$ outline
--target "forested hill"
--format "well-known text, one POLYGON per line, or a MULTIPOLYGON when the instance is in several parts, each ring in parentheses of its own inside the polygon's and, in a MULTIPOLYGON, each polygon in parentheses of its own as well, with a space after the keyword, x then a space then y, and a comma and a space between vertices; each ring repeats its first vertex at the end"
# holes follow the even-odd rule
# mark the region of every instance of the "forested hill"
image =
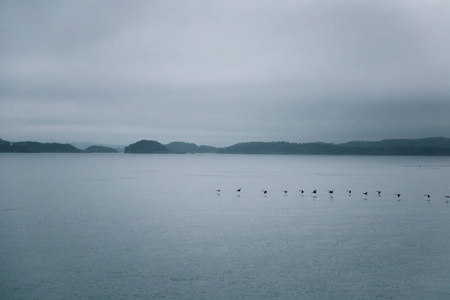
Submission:
MULTIPOLYGON (((339 144, 324 143, 320 142, 310 143, 272 142, 247 142, 239 143, 226 147, 199 146, 193 143, 177 142, 173 142, 165 145, 153 140, 142 140, 125 147, 125 153, 218 153, 241 154, 290 154, 341 155, 419 155, 450 156, 450 139, 441 137, 430 137, 432 138, 412 139, 390 139, 378 141, 355 141, 339 144)), ((0 152, 10 152, 33 153, 46 152, 57 153, 79 153, 83 151, 69 144, 29 142, 10 142, 0 139, 0 152)), ((114 152, 104 147, 93 146, 86 149, 85 152, 114 152)))
POLYGON ((165 146, 158 142, 153 140, 142 140, 135 143, 131 144, 124 149, 124 153, 146 154, 153 153, 167 153, 169 152, 165 146))
POLYGON ((217 152, 221 153, 262 154, 346 154, 341 152, 346 150, 340 147, 333 144, 321 143, 303 143, 275 142, 245 142, 243 143, 239 143, 228 147, 222 148, 217 152))
POLYGON ((78 149, 72 145, 68 144, 52 143, 44 143, 25 141, 27 142, 14 142, 14 143, 6 141, 0 139, 0 152, 5 152, 28 153, 80 153, 84 151, 78 149))
POLYGON ((347 148, 356 154, 392 155, 450 155, 450 139, 441 137, 429 137, 431 138, 411 139, 388 139, 374 142, 356 141, 340 144, 339 146, 347 148))
POLYGON ((85 149, 84 152, 89 153, 117 153, 119 152, 115 149, 110 147, 95 145, 94 145, 85 149))
POLYGON ((211 146, 201 145, 199 146, 193 143, 180 142, 176 141, 178 142, 172 142, 164 146, 170 151, 174 153, 213 153, 218 152, 218 148, 211 146))
POLYGON ((277 142, 259 142, 241 143, 228 147, 219 149, 220 153, 272 154, 321 154, 344 155, 446 155, 450 155, 450 139, 438 137, 439 138, 407 139, 397 139, 385 140, 374 142, 357 141, 340 144, 320 143, 299 143, 277 142))
POLYGON ((227 147, 217 148, 209 146, 197 146, 196 144, 179 142, 167 144, 166 147, 169 151, 177 153, 219 153, 242 154, 308 154, 351 155, 446 155, 450 155, 450 139, 446 138, 438 137, 436 138, 410 139, 398 139, 384 140, 375 142, 355 141, 339 144, 324 143, 320 142, 310 143, 270 142, 246 142, 240 143, 227 147))
POLYGON ((433 138, 409 139, 385 139, 385 140, 369 142, 365 141, 353 141, 341 144, 338 145, 348 147, 373 148, 393 148, 406 147, 429 148, 437 148, 450 149, 450 139, 441 137, 435 137, 433 138))

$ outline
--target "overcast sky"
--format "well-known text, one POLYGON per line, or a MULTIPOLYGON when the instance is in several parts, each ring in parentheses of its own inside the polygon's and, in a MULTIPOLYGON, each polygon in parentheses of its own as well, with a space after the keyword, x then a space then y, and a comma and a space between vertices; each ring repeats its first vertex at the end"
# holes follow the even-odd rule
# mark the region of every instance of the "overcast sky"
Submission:
POLYGON ((355 140, 378 140, 388 138, 450 137, 450 0, 312 1, 110 1, 30 1, 0 0, 0 138, 13 141, 30 140, 45 142, 89 142, 105 144, 129 144, 141 139, 153 139, 161 142, 184 141, 217 146, 227 146, 241 141, 340 142, 355 140))

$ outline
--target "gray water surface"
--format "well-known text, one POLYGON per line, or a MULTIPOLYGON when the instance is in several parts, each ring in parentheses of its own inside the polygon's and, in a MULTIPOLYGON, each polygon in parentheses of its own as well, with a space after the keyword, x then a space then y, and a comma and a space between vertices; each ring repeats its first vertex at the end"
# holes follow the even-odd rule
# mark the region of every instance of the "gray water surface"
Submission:
POLYGON ((3 299, 450 299, 450 205, 443 196, 450 194, 450 157, 332 156, 211 155, 37 154, 0 154, 0 294, 3 299), (327 192, 329 188, 335 190, 332 196, 327 192), (314 189, 318 190, 317 196, 310 192, 314 189), (379 197, 375 190, 383 191, 379 197))

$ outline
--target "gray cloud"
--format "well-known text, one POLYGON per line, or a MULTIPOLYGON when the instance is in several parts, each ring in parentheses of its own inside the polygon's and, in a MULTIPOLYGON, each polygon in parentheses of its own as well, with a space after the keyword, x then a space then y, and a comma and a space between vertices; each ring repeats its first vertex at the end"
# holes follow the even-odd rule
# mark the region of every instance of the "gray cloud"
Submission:
POLYGON ((450 129, 446 121, 450 111, 450 59, 450 5, 445 1, 285 1, 281 4, 273 1, 43 1, 1 1, 0 6, 0 137, 6 139, 27 139, 57 141, 90 141, 102 143, 130 143, 142 138, 150 138, 165 142, 180 140, 220 146, 247 140, 283 140, 299 142, 317 141, 338 142, 356 139, 368 140, 401 137, 450 136, 450 129))

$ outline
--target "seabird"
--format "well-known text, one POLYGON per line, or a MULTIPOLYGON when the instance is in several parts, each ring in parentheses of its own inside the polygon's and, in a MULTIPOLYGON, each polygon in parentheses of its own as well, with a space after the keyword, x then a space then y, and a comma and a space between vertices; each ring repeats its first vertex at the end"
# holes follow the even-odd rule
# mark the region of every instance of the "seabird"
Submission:
POLYGON ((425 197, 430 198, 430 194, 424 194, 425 197))
POLYGON ((363 192, 364 195, 368 195, 368 192, 363 192))
POLYGON ((283 191, 286 196, 288 192, 287 190, 286 190, 283 191))
POLYGON ((267 194, 267 190, 263 190, 263 194, 267 194))
POLYGON ((302 195, 304 192, 304 190, 299 190, 299 191, 302 195))
POLYGON ((443 197, 447 198, 450 198, 450 195, 446 195, 443 197))
POLYGON ((333 194, 334 192, 334 190, 328 190, 329 195, 330 194, 333 194))
POLYGON ((241 188, 240 188, 235 191, 240 192, 241 192, 241 188))
POLYGON ((315 190, 312 191, 313 194, 316 194, 317 192, 316 188, 315 190))
POLYGON ((379 191, 376 191, 379 196, 381 193, 381 191, 377 190, 379 191))
POLYGON ((348 194, 350 195, 351 194, 351 190, 347 190, 348 194))
POLYGON ((402 195, 400 193, 397 193, 395 194, 398 198, 402 195))

